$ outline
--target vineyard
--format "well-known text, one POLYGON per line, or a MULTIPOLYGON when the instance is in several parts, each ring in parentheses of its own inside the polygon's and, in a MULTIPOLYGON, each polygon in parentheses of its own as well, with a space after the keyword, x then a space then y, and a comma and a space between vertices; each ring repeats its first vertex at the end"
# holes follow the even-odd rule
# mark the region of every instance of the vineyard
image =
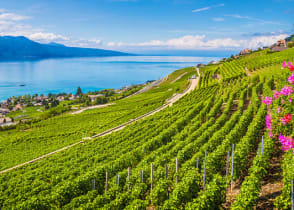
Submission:
MULTIPOLYGON (((100 109, 86 111, 76 115, 65 114, 41 121, 20 125, 15 130, 1 131, 0 142, 0 169, 3 170, 56 150, 124 123, 159 107, 175 94, 184 91, 189 85, 189 79, 193 74, 200 78, 197 88, 170 106, 152 115, 128 125, 122 130, 92 139, 38 161, 5 173, 0 174, 0 209, 255 209, 290 209, 293 201, 294 157, 292 150, 282 151, 279 138, 271 134, 266 119, 283 101, 277 100, 269 106, 262 102, 287 84, 291 72, 281 68, 283 61, 294 61, 294 48, 276 53, 269 53, 265 50, 230 61, 201 67, 199 76, 194 67, 176 71, 160 84, 144 93, 120 100, 113 105, 100 109)), ((293 113, 293 102, 286 110, 293 113)), ((289 132, 294 135, 293 128, 289 132)))

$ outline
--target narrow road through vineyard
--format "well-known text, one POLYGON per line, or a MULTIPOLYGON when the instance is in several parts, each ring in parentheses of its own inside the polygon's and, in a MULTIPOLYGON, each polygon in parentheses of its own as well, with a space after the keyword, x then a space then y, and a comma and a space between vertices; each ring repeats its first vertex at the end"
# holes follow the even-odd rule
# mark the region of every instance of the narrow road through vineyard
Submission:
MULTIPOLYGON (((194 90, 197 86, 199 81, 199 77, 194 78, 196 79, 190 79, 189 78, 190 82, 189 86, 184 92, 176 94, 166 101, 168 102, 165 104, 147 113, 129 121, 125 123, 98 134, 91 137, 86 137, 82 140, 73 144, 67 146, 52 152, 31 160, 17 165, 13 167, 0 171, 0 174, 10 171, 28 164, 35 162, 39 160, 50 156, 62 151, 66 150, 79 144, 83 143, 87 140, 91 140, 91 139, 104 136, 123 129, 126 126, 132 123, 150 116, 164 109, 169 106, 170 106, 184 96, 194 90)), ((199 70, 197 67, 196 71, 197 70, 199 76, 199 70)), ((77 114, 79 113, 74 113, 77 114)))

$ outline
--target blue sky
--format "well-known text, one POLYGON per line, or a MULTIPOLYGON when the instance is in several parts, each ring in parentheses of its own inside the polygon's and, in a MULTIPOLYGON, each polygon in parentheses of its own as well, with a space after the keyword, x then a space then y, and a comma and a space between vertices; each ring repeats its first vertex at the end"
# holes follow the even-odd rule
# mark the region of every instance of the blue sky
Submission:
POLYGON ((41 43, 56 42, 72 46, 101 48, 133 52, 140 52, 180 50, 184 51, 203 50, 238 50, 245 47, 256 48, 264 45, 268 45, 293 33, 294 15, 294 0, 213 0, 209 1, 205 0, 49 0, 2 0, 0 6, 0 35, 23 35, 41 43))

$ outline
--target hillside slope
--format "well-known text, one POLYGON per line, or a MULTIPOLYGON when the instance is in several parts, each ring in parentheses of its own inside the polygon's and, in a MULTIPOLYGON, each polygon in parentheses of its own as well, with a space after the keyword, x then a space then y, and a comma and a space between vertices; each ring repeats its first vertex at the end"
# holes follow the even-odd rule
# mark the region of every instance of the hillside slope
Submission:
MULTIPOLYGON (((294 179, 294 163, 292 150, 278 155, 274 150, 280 149, 279 138, 269 138, 265 118, 271 110, 262 101, 267 96, 271 96, 275 90, 281 90, 292 72, 281 69, 282 61, 294 61, 294 49, 289 49, 282 52, 270 53, 266 51, 256 52, 238 59, 200 68, 199 85, 197 89, 186 95, 171 106, 153 115, 138 121, 117 132, 90 140, 47 158, 0 175, 0 208, 5 209, 160 209, 252 209, 256 206, 264 206, 288 209, 291 203, 291 179, 294 179), (267 183, 277 183, 273 194, 267 192, 267 183), (281 176, 273 176, 273 167, 280 168, 281 176), (273 158, 283 158, 273 165, 273 158)), ((86 111, 78 115, 60 116, 41 122, 33 123, 24 128, 2 132, 3 136, 0 140, 1 156, 1 168, 5 168, 35 156, 53 148, 53 144, 62 145, 78 141, 86 134, 94 134, 160 106, 169 97, 187 87, 187 79, 196 72, 194 67, 177 71, 159 86, 151 89, 144 93, 122 100, 116 105, 97 110, 86 111)), ((275 110, 279 104, 277 100, 273 106, 275 110)))

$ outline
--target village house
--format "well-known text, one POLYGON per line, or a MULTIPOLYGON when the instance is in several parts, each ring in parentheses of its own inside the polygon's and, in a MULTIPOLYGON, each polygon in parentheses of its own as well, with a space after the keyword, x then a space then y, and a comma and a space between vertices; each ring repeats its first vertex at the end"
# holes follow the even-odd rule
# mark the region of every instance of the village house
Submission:
POLYGON ((7 109, 9 104, 8 105, 8 101, 6 100, 5 100, 1 102, 1 107, 7 109))
POLYGON ((216 61, 212 60, 214 61, 209 62, 209 64, 218 64, 220 62, 216 61))
POLYGON ((3 115, 5 115, 9 113, 11 111, 9 109, 5 108, 0 108, 0 113, 3 115))
POLYGON ((276 42, 277 43, 268 48, 272 51, 275 52, 280 52, 287 49, 287 44, 286 40, 279 40, 276 42))
POLYGON ((43 105, 42 102, 38 102, 40 103, 35 103, 34 106, 42 106, 43 105))
POLYGON ((77 96, 72 94, 69 98, 69 100, 74 100, 80 97, 77 95, 77 96))
POLYGON ((0 124, 11 123, 12 123, 12 119, 8 117, 6 118, 0 118, 0 124))
POLYGON ((240 52, 240 55, 246 55, 251 53, 252 51, 253 50, 247 48, 243 50, 240 52))
POLYGON ((41 96, 37 97, 37 100, 40 101, 44 100, 48 100, 50 98, 47 96, 41 96))
POLYGON ((103 94, 100 94, 96 95, 88 95, 89 98, 90 96, 91 102, 97 101, 95 100, 99 97, 104 97, 104 95, 103 94))
POLYGON ((198 68, 206 66, 205 65, 201 63, 197 65, 198 68))
POLYGON ((58 96, 57 99, 59 102, 62 101, 66 100, 65 99, 64 96, 58 96))
POLYGON ((23 109, 22 105, 18 103, 17 105, 13 107, 13 111, 22 110, 23 109))
POLYGON ((287 45, 286 40, 279 40, 276 42, 276 46, 287 47, 287 45))

